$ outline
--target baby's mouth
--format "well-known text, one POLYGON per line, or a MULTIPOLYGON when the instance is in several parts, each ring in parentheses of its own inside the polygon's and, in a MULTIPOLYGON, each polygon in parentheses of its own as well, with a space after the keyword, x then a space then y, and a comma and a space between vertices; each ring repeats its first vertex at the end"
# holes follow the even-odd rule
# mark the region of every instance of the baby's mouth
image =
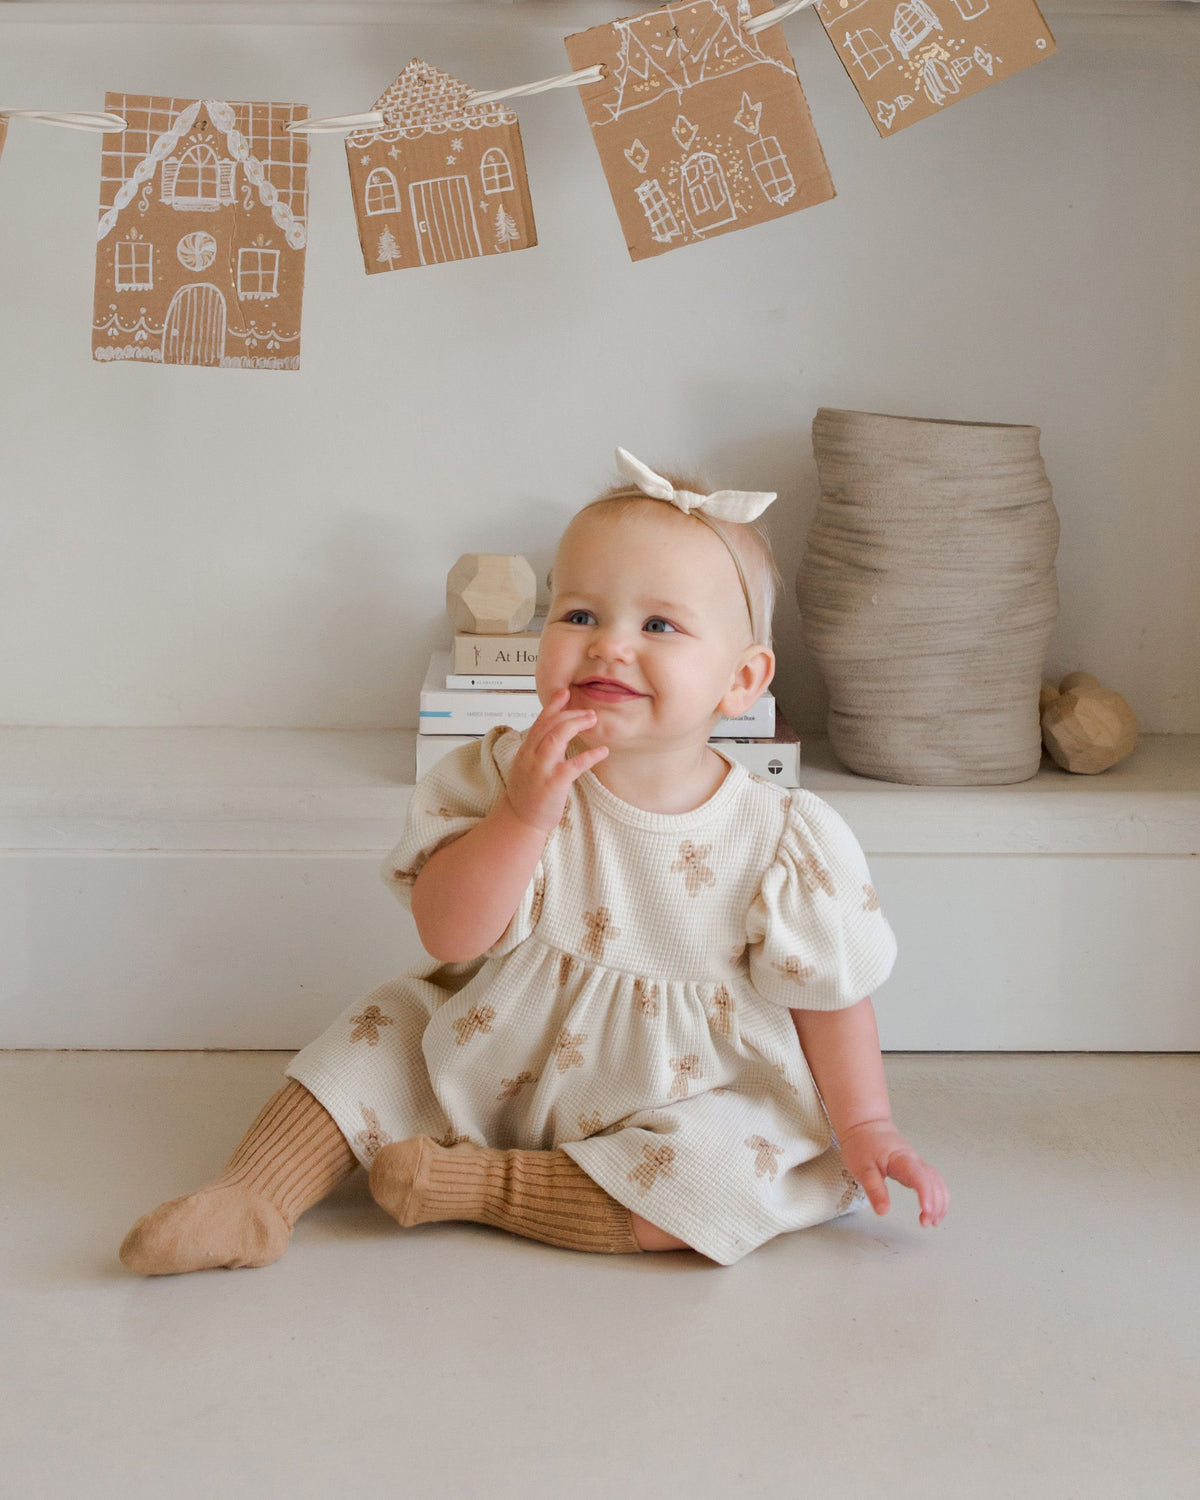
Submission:
POLYGON ((593 678, 574 685, 583 695, 596 701, 611 703, 639 698, 643 695, 611 679, 593 678))

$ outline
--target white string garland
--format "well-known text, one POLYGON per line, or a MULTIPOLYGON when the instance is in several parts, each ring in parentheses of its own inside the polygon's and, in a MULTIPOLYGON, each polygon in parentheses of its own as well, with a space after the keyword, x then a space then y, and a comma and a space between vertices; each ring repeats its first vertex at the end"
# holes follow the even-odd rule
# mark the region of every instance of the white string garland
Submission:
MULTIPOLYGON (((461 107, 466 108, 493 102, 510 97, 531 95, 555 89, 598 81, 606 75, 602 64, 590 68, 525 84, 497 90, 475 92, 461 101, 461 107)), ((386 121, 382 112, 375 110, 363 114, 326 117, 316 119, 295 121, 286 126, 287 130, 297 133, 318 133, 353 130, 385 125, 386 121)))
POLYGON ((742 27, 748 34, 753 35, 770 26, 777 24, 794 13, 818 3, 818 0, 786 0, 786 2, 770 10, 743 22, 742 27))
POLYGON ((124 117, 111 113, 68 112, 0 108, 0 116, 8 118, 23 118, 73 129, 111 133, 122 132, 128 127, 124 117))
POLYGON ((533 83, 497 90, 474 93, 464 103, 468 106, 487 103, 510 97, 531 95, 563 87, 576 86, 599 81, 605 77, 604 65, 598 65, 569 74, 544 79, 533 83))
POLYGON ((374 110, 366 113, 296 120, 289 123, 284 127, 287 131, 298 134, 314 134, 353 130, 385 124, 384 117, 380 111, 374 110))
MULTIPOLYGON (((564 87, 578 87, 602 80, 606 75, 605 66, 598 64, 589 68, 503 89, 474 92, 461 103, 465 108, 520 96, 528 96, 564 87)), ((5 109, 0 107, 0 117, 28 119, 69 128, 110 133, 124 131, 127 122, 117 114, 5 109)), ((382 111, 372 110, 364 113, 296 120, 286 125, 285 130, 299 135, 355 131, 387 124, 382 111)), ((816 4, 819 0, 787 0, 783 4, 743 22, 743 30, 753 35, 797 12, 816 4)))

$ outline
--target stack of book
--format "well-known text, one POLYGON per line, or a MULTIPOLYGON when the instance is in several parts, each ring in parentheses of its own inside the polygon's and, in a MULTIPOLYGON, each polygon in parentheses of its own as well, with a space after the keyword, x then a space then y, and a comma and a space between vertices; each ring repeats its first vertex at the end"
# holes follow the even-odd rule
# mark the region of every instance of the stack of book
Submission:
MULTIPOLYGON (((420 696, 417 747, 417 776, 423 776, 442 756, 458 746, 479 740, 490 729, 503 724, 520 731, 532 725, 541 711, 534 678, 543 617, 533 619, 528 629, 511 635, 457 633, 452 648, 434 651, 420 696)), ((796 734, 778 710, 773 695, 766 691, 748 713, 736 719, 722 719, 714 728, 712 740, 729 756, 752 771, 787 788, 799 787, 800 745, 796 734)))

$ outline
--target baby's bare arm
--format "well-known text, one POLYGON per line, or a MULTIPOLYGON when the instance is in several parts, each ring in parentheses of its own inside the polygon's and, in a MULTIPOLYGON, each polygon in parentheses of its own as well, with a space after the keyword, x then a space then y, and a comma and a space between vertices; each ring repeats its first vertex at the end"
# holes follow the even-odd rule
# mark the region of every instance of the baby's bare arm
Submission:
POLYGON ((505 794, 483 820, 472 829, 437 852, 423 866, 411 894, 412 910, 423 946, 431 956, 445 962, 462 962, 475 958, 494 944, 503 934, 540 860, 547 834, 517 818, 505 794))
POLYGON ((547 839, 562 816, 571 783, 607 754, 607 747, 594 747, 566 760, 566 751, 574 735, 596 723, 594 711, 568 710, 569 692, 563 689, 549 701, 525 737, 510 770, 505 790, 488 814, 468 832, 441 849, 425 863, 412 889, 411 905, 422 943, 431 956, 445 962, 464 962, 478 957, 501 938, 534 874, 547 839))
POLYGON ((886 1213, 889 1203, 886 1180, 888 1176, 917 1191, 922 1225, 940 1224, 949 1203, 949 1193, 940 1174, 917 1155, 893 1124, 873 1007, 869 997, 855 1005, 834 1011, 792 1010, 791 1014, 802 1048, 827 1111, 848 1169, 862 1185, 876 1213, 886 1213))

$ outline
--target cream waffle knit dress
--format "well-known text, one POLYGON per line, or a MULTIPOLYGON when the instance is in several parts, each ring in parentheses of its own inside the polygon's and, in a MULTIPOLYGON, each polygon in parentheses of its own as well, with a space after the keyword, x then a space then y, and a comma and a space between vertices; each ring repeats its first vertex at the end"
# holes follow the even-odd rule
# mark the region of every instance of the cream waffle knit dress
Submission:
MULTIPOLYGON (((843 1166, 787 1010, 848 1007, 871 993, 893 967, 896 942, 882 913, 859 845, 839 815, 809 791, 783 792, 733 762, 720 786, 705 804, 684 814, 647 813, 614 796, 590 771, 575 780, 562 818, 505 933, 487 953, 467 964, 430 964, 385 985, 348 1010, 295 1057, 286 1071, 322 1101, 365 1166, 382 1145, 419 1134, 501 1148, 562 1149, 614 1199, 720 1264, 731 1264, 773 1236, 830 1219, 859 1199, 858 1188, 843 1166)), ((404 836, 385 865, 385 877, 404 905, 425 859, 483 818, 499 796, 523 736, 497 727, 479 743, 452 751, 415 787, 404 836)))

